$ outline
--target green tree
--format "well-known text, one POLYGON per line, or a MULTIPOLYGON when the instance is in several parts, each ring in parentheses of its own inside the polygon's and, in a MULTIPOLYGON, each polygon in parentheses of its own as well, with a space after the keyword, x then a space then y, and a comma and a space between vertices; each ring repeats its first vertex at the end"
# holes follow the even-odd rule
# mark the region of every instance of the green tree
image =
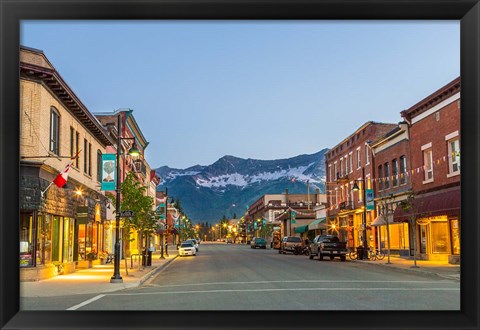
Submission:
POLYGON ((271 224, 267 223, 267 224, 261 226, 260 231, 260 236, 264 238, 267 238, 272 236, 273 232, 273 224, 271 224))
POLYGON ((121 210, 130 210, 134 212, 136 216, 124 218, 124 237, 128 241, 132 241, 131 236, 132 230, 136 230, 140 238, 137 243, 138 250, 143 251, 147 243, 150 236, 159 229, 158 224, 159 217, 153 209, 154 205, 154 201, 152 197, 145 195, 147 188, 141 185, 141 183, 137 181, 133 173, 128 173, 127 176, 121 185, 121 194, 122 198, 121 203, 121 210))

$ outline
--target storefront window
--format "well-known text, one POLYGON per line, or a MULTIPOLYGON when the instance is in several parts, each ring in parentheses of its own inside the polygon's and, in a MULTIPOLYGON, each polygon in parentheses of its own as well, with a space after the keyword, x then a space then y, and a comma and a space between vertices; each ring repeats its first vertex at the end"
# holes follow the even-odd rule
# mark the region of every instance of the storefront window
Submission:
POLYGON ((432 253, 448 253, 448 234, 447 221, 443 222, 431 222, 431 227, 432 249, 432 253))
POLYGON ((69 262, 73 261, 73 254, 74 232, 74 219, 68 218, 64 218, 63 225, 63 262, 69 262))
POLYGON ((99 252, 98 246, 99 248, 98 241, 98 223, 96 222, 93 223, 92 232, 92 251, 93 251, 97 253, 99 252))
POLYGON ((86 260, 86 225, 84 224, 79 224, 78 227, 78 256, 79 260, 86 260))
POLYGON ((53 216, 53 223, 52 228, 53 226, 52 239, 52 262, 60 261, 61 259, 61 245, 62 235, 63 237, 61 230, 61 218, 57 216, 53 216))
POLYGON ((86 233, 85 237, 86 247, 86 252, 88 253, 92 252, 92 238, 93 226, 91 222, 89 222, 86 226, 86 233))
POLYGON ((33 242, 34 238, 33 237, 34 233, 33 214, 31 213, 21 213, 20 218, 20 267, 28 267, 34 265, 33 260, 34 247, 33 242))
POLYGON ((50 263, 51 259, 51 251, 52 247, 51 245, 52 241, 51 232, 52 228, 51 227, 52 222, 51 221, 51 215, 48 214, 44 215, 39 215, 38 218, 37 239, 36 258, 36 265, 42 265, 48 263, 50 263))
POLYGON ((452 246, 452 254, 460 254, 460 231, 458 218, 453 220, 451 220, 450 225, 451 223, 451 228, 452 246))
MULTIPOLYGON (((390 250, 407 250, 409 247, 408 223, 402 223, 398 224, 389 224, 390 244, 390 250)), ((386 249, 388 245, 387 225, 379 226, 380 232, 381 248, 386 249)))

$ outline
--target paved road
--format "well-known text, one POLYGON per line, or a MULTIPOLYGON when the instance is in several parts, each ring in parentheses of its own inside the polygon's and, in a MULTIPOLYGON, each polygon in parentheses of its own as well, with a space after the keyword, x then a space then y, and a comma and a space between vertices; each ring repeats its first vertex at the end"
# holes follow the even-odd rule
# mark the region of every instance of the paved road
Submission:
POLYGON ((460 288, 458 282, 421 275, 396 272, 390 269, 385 269, 352 262, 310 260, 305 256, 283 255, 274 250, 254 250, 245 245, 201 244, 199 254, 194 257, 179 257, 157 275, 139 288, 104 294, 84 297, 83 302, 68 306, 76 310, 327 310, 460 310, 460 288))

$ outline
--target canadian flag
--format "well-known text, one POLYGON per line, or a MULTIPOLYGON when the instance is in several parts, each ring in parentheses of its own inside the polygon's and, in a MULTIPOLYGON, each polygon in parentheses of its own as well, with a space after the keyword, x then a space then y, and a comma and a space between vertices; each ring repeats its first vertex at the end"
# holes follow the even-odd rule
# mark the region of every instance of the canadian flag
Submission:
POLYGON ((71 162, 67 164, 63 171, 59 173, 53 182, 57 187, 62 188, 66 183, 68 179, 69 170, 73 164, 73 161, 77 158, 78 158, 81 151, 80 149, 74 156, 70 158, 71 160, 71 162))
POLYGON ((62 188, 66 183, 68 179, 68 174, 73 162, 70 162, 65 168, 62 172, 61 171, 53 181, 57 187, 62 188))

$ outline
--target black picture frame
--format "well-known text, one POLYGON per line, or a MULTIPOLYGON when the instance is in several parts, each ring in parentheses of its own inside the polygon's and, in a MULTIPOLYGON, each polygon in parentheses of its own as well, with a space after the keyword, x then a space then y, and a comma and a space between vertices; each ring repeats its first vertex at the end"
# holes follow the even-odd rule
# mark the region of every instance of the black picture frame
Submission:
POLYGON ((479 291, 479 252, 477 239, 479 235, 479 153, 480 129, 479 113, 480 105, 480 6, 477 0, 424 0, 412 1, 390 0, 285 0, 281 1, 217 0, 173 0, 116 1, 0 0, 1 41, 0 138, 0 292, 0 325, 2 329, 147 329, 224 329, 350 329, 426 328, 439 329, 478 329, 479 291), (102 311, 94 312, 72 311, 19 311, 18 230, 19 202, 19 130, 19 22, 23 19, 307 19, 359 19, 395 19, 461 20, 461 51, 462 109, 461 113, 462 155, 461 206, 462 217, 461 294, 461 311, 420 311, 393 312, 375 311, 284 311, 280 312, 266 311, 253 312, 241 311, 204 312, 158 311, 154 312, 138 311, 102 311))

